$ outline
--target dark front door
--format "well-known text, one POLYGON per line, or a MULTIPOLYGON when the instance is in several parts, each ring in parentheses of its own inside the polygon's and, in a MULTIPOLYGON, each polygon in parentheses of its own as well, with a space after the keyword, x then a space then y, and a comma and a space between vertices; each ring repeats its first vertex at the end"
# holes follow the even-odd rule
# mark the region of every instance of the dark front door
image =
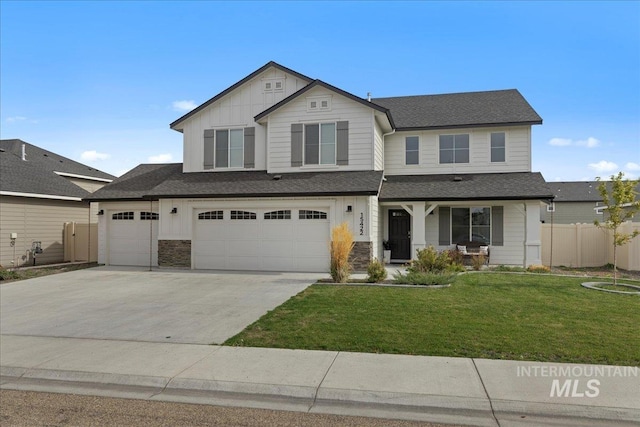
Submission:
POLYGON ((411 259, 411 241, 410 230, 411 218, 409 213, 404 210, 389 210, 389 241, 391 248, 391 259, 400 260, 406 260, 411 259))

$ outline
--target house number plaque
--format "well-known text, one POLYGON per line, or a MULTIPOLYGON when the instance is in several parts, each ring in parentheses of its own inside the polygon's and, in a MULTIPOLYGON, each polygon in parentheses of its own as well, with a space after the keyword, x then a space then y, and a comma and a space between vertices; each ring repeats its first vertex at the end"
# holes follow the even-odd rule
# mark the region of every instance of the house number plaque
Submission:
POLYGON ((360 214, 359 231, 359 235, 364 235, 364 215, 362 211, 360 214))

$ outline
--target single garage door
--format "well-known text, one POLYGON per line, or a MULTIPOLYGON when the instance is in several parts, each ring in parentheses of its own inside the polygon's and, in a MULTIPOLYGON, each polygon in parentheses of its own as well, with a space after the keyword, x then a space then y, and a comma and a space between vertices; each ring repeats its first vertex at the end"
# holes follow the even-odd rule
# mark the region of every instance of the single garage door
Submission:
POLYGON ((108 230, 109 238, 109 265, 136 266, 148 266, 150 261, 150 252, 152 253, 151 260, 153 266, 157 266, 157 247, 158 213, 152 212, 131 210, 110 213, 108 230))
POLYGON ((329 270, 329 248, 330 230, 327 209, 244 209, 200 210, 195 212, 193 248, 194 268, 203 269, 325 272, 329 270))

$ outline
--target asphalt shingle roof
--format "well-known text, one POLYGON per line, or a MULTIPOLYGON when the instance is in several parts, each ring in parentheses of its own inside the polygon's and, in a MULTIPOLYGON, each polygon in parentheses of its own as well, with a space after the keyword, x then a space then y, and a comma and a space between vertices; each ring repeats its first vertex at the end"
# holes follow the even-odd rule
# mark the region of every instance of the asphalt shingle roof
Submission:
POLYGON ((265 171, 203 172, 182 173, 182 164, 153 165, 145 164, 139 166, 91 195, 87 200, 119 200, 202 197, 214 198, 235 197, 282 197, 305 196, 356 195, 374 195, 378 193, 382 177, 382 171, 315 172, 270 174, 265 171))
POLYGON ((412 129, 431 129, 512 124, 542 124, 542 119, 524 98, 517 89, 491 91, 456 93, 448 94, 374 98, 372 102, 390 110, 397 130, 412 129))
MULTIPOLYGON (((601 202, 602 198, 598 190, 598 186, 602 183, 598 181, 573 181, 569 182, 548 182, 548 185, 555 197, 554 202, 601 202)), ((640 183, 636 187, 636 191, 640 194, 640 183)), ((605 181, 605 182, 610 189, 610 182, 605 181)))
POLYGON ((517 173, 458 174, 391 176, 387 176, 383 184, 379 197, 379 201, 388 201, 437 200, 441 201, 472 200, 516 200, 537 199, 544 200, 552 198, 553 194, 540 173, 519 172, 517 173))
POLYGON ((74 184, 66 178, 53 172, 59 172, 85 176, 102 179, 116 179, 111 175, 103 172, 18 139, 0 140, 0 191, 81 198, 89 195, 87 191, 74 184), (24 143, 26 154, 26 161, 22 161, 22 147, 24 143))

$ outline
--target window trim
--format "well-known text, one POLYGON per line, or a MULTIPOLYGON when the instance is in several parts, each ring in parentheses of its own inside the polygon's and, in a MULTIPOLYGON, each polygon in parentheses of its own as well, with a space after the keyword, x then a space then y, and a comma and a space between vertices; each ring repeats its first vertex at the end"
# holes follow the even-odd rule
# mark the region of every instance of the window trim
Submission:
POLYGON ((222 210, 209 210, 211 211, 206 211, 198 213, 198 215, 197 219, 200 220, 223 220, 224 218, 224 211, 222 210))
POLYGON ((132 211, 120 211, 122 212, 117 212, 112 214, 112 220, 135 220, 135 213, 132 211))
POLYGON ((555 212, 556 206, 555 207, 555 202, 551 202, 551 204, 548 204, 546 207, 546 211, 550 213, 555 212))
POLYGON ((313 166, 317 167, 326 166, 337 166, 337 159, 338 137, 337 138, 338 128, 337 121, 325 121, 323 122, 314 122, 304 123, 302 127, 303 128, 302 139, 302 166, 313 166), (334 148, 333 155, 333 163, 322 163, 322 125, 332 124, 334 128, 333 137, 333 144, 334 148), (307 126, 311 126, 316 124, 318 127, 318 163, 306 163, 307 145, 307 126))
POLYGON ((506 148, 507 136, 507 132, 503 131, 496 132, 489 132, 489 146, 490 154, 489 152, 490 163, 507 163, 507 153, 506 148), (494 148, 502 148, 504 160, 493 160, 493 153, 494 149, 493 142, 493 134, 503 134, 503 146, 494 148))
POLYGON ((155 212, 146 211, 142 211, 140 212, 139 213, 139 218, 141 221, 152 220, 159 220, 159 213, 155 212))
POLYGON ((307 111, 309 112, 332 111, 332 97, 329 95, 321 95, 319 96, 311 96, 306 98, 306 103, 307 111), (322 105, 326 102, 326 106, 322 105))
POLYGON ((230 220, 257 220, 257 213, 255 212, 243 210, 239 210, 235 209, 237 210, 231 210, 230 213, 230 220))
POLYGON ((471 133, 461 133, 459 134, 438 134, 438 159, 440 165, 447 164, 445 165, 454 164, 471 164, 471 133), (453 152, 453 162, 442 162, 442 150, 443 152, 442 144, 442 140, 441 140, 443 136, 453 136, 453 149, 444 149, 453 152), (456 152, 459 150, 466 150, 462 148, 458 149, 456 147, 456 137, 465 136, 466 134, 467 140, 467 147, 466 149, 468 156, 468 160, 465 162, 456 162, 456 152))
POLYGON ((266 212, 263 213, 263 219, 268 221, 271 220, 291 220, 291 209, 279 209, 275 210, 266 212))
MULTIPOLYGON (((488 225, 489 229, 489 242, 485 244, 489 245, 493 245, 493 210, 492 206, 451 206, 449 212, 450 217, 449 220, 449 224, 450 242, 455 243, 459 243, 455 241, 453 230, 454 226, 453 213, 455 209, 467 209, 469 212, 469 233, 466 240, 473 241, 473 213, 470 211, 473 209, 489 209, 489 215, 488 213, 489 223, 488 225)), ((480 225, 485 227, 487 225, 480 225)))
POLYGON ((323 211, 311 209, 298 209, 298 220, 324 220, 328 219, 328 213, 323 211))
POLYGON ((240 169, 244 168, 245 142, 244 128, 232 127, 234 128, 223 128, 215 129, 214 136, 214 150, 213 169, 240 169), (240 157, 240 166, 231 166, 231 134, 233 131, 240 132, 242 138, 241 149, 242 153, 240 157), (218 156, 218 133, 223 131, 227 131, 227 148, 226 146, 227 157, 226 161, 227 166, 217 166, 218 156))
POLYGON ((409 136, 405 136, 405 165, 419 165, 420 163, 420 137, 417 135, 407 135, 409 136), (416 138, 418 143, 417 150, 413 150, 409 151, 407 147, 409 137, 410 138, 416 138), (415 163, 408 163, 408 159, 407 156, 409 152, 417 152, 417 162, 415 163))

